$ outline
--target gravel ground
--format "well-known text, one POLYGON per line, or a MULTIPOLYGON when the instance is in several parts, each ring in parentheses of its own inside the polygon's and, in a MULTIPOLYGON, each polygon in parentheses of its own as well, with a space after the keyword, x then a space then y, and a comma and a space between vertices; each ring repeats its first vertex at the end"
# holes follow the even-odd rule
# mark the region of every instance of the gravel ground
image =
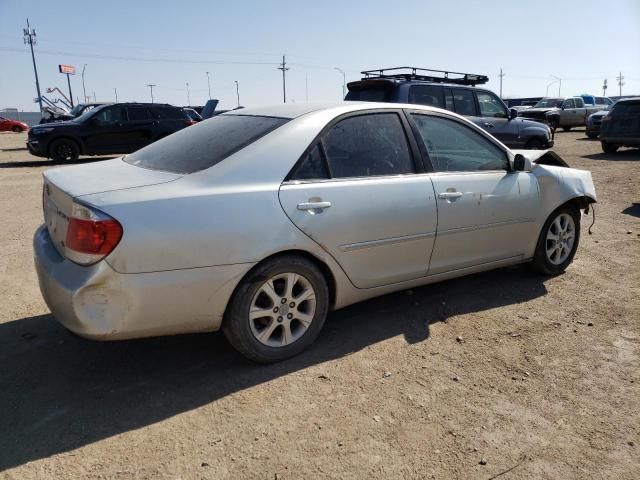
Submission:
POLYGON ((0 477, 15 479, 47 478, 192 479, 248 478, 265 479, 333 478, 477 478, 602 479, 638 479, 640 462, 640 151, 624 150, 615 155, 602 154, 598 142, 585 139, 583 130, 557 134, 555 150, 573 167, 592 170, 599 197, 594 235, 587 235, 588 216, 583 223, 581 244, 574 262, 565 274, 554 278, 536 276, 524 266, 502 269, 382 297, 332 313, 318 343, 303 355, 281 364, 260 367, 242 359, 218 334, 189 335, 127 342, 97 343, 74 337, 55 322, 40 296, 32 263, 31 236, 41 220, 41 172, 52 165, 24 151, 25 134, 0 134, 0 473, 0 477))

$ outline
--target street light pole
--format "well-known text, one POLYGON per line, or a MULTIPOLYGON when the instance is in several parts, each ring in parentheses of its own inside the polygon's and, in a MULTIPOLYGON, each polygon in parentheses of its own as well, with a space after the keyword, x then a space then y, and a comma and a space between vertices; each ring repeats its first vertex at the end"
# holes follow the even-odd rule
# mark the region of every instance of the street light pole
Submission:
POLYGON ((118 103, 118 97, 117 88, 114 88, 115 98, 115 102, 118 103))
POLYGON ((240 107, 239 87, 239 84, 237 80, 235 81, 234 82, 236 87, 237 101, 237 107, 240 107))
POLYGON ((337 67, 334 67, 334 69, 341 73, 343 78, 342 93, 342 98, 344 99, 346 95, 346 76, 345 72, 341 69, 337 67))
POLYGON ((210 75, 208 71, 206 73, 207 77, 208 91, 209 96, 209 100, 211 100, 211 94, 210 79, 210 75))
POLYGON ((187 81, 186 83, 187 97, 188 99, 187 106, 190 106, 191 104, 190 99, 189 84, 187 81))
POLYGON ((153 84, 148 84, 146 85, 150 88, 151 102, 152 103, 154 103, 153 90, 153 88, 157 85, 153 84))
POLYGON ((23 29, 23 33, 24 43, 29 45, 30 47, 35 76, 38 99, 40 110, 42 113, 42 100, 37 69, 34 52, 33 45, 37 43, 36 40, 36 34, 35 29, 30 28, 29 21, 27 17, 27 28, 23 29))
POLYGON ((83 65, 82 74, 82 78, 83 94, 83 98, 84 98, 83 102, 86 103, 87 101, 86 91, 85 84, 85 71, 87 64, 85 64, 83 65))

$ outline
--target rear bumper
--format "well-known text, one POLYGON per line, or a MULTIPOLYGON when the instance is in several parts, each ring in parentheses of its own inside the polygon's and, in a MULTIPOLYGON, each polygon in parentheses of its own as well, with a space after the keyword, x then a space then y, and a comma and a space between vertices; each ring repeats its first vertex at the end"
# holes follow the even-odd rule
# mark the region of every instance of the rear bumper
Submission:
POLYGON ((42 295, 54 316, 62 325, 80 336, 100 340, 112 340, 216 330, 220 328, 226 306, 239 280, 251 268, 252 264, 244 264, 137 274, 121 274, 112 269, 105 260, 86 268, 63 258, 56 250, 45 227, 41 226, 36 232, 33 241, 35 266, 42 295))

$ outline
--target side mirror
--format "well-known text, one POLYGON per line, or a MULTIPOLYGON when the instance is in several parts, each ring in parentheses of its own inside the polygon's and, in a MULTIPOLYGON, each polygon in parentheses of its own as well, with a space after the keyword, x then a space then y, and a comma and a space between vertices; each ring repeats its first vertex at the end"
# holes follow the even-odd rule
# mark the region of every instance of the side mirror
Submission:
POLYGON ((514 119, 518 116, 518 112, 516 109, 512 108, 509 111, 509 119, 514 119))
POLYGON ((532 171, 532 163, 530 159, 525 157, 521 154, 516 154, 514 158, 514 162, 513 163, 515 171, 532 171))

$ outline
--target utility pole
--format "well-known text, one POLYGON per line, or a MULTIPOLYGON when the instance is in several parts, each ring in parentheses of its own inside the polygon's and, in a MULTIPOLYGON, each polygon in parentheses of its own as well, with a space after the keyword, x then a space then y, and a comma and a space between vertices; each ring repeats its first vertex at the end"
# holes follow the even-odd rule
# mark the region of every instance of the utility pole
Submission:
POLYGON ((603 96, 606 96, 606 91, 608 87, 607 83, 607 79, 604 79, 603 86, 602 85, 603 91, 603 96))
POLYGON ((206 73, 207 77, 208 91, 209 96, 209 100, 211 100, 211 93, 210 80, 210 76, 208 70, 206 73))
POLYGON ((499 73, 500 81, 500 96, 501 100, 503 96, 503 77, 507 74, 503 73, 503 71, 501 67, 500 69, 500 75, 499 73))
POLYGON ((187 98, 188 99, 187 106, 189 106, 191 105, 190 98, 189 83, 187 82, 186 81, 187 98))
POLYGON ((153 90, 153 88, 157 85, 153 84, 148 84, 146 85, 150 88, 151 102, 152 103, 154 103, 153 90))
POLYGON ((559 82, 558 95, 559 98, 561 95, 561 89, 562 79, 556 76, 552 75, 549 75, 557 81, 559 82))
POLYGON ((82 79, 83 93, 84 103, 88 102, 87 101, 86 91, 85 86, 85 71, 87 64, 85 64, 83 65, 82 74, 82 79))
POLYGON ((618 81, 619 91, 619 95, 621 98, 622 94, 622 86, 626 85, 625 84, 624 79, 624 75, 623 77, 622 72, 620 72, 618 77, 616 77, 617 82, 618 81))
POLYGON ((306 74, 305 77, 305 97, 307 104, 309 100, 308 93, 308 74, 306 74))
POLYGON ((342 90, 342 98, 344 101, 344 99, 346 95, 346 76, 345 72, 341 69, 337 67, 334 67, 334 71, 335 70, 342 74, 343 79, 342 90))
POLYGON ((280 65, 280 66, 276 68, 282 71, 283 85, 283 102, 286 103, 286 81, 285 74, 289 69, 290 68, 286 67, 286 62, 285 55, 283 55, 283 59, 281 64, 280 65))
POLYGON ((115 102, 118 103, 118 97, 117 88, 114 88, 115 98, 115 102))
POLYGON ((95 91, 93 92, 94 102, 97 102, 96 95, 95 91))
POLYGON ((239 88, 239 84, 237 80, 235 81, 234 82, 236 87, 237 101, 237 106, 239 109, 240 105, 239 88))
POLYGON ((33 46, 36 42, 36 31, 30 27, 29 21, 27 17, 27 28, 23 30, 23 35, 24 43, 29 45, 30 47, 34 70, 38 99, 40 110, 42 113, 42 100, 41 95, 38 75, 35 58, 33 46))

